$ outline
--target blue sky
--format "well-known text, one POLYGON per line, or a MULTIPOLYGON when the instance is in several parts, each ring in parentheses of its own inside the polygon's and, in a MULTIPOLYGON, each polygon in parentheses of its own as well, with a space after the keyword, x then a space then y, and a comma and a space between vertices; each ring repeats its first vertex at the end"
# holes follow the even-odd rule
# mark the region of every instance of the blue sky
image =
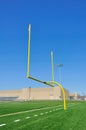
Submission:
POLYGON ((60 63, 64 64, 63 65, 62 72, 62 76, 63 86, 68 89, 72 92, 78 91, 81 94, 85 93, 86 95, 86 68, 85 70, 86 64, 86 2, 83 0, 59 0, 46 0, 42 1, 38 0, 14 0, 16 1, 8 0, 2 0, 4 1, 0 1, 0 88, 1 90, 14 89, 20 89, 24 87, 43 87, 44 85, 31 80, 26 78, 27 64, 27 53, 28 31, 28 24, 30 23, 32 24, 31 35, 31 75, 40 79, 47 81, 51 80, 51 64, 50 53, 51 49, 54 53, 55 67, 55 80, 58 81, 58 69, 56 65, 60 63))

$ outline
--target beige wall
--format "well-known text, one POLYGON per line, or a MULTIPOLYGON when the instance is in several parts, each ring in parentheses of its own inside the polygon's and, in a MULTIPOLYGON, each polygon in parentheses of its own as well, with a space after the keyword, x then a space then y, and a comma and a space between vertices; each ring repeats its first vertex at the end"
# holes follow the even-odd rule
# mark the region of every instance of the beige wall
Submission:
POLYGON ((60 99, 61 93, 60 89, 57 87, 53 87, 55 88, 49 87, 51 88, 31 88, 30 91, 30 97, 29 95, 30 99, 35 100, 45 100, 43 99, 48 100, 50 99, 51 100, 56 99, 60 99))
POLYGON ((0 97, 18 97, 18 99, 21 98, 22 94, 21 96, 22 90, 3 90, 1 91, 0 92, 0 97))
MULTIPOLYGON (((17 100, 54 100, 58 99, 58 100, 62 99, 62 93, 60 88, 58 87, 47 87, 45 88, 24 88, 21 90, 6 90, 0 91, 0 97, 18 97, 17 100)), ((66 92, 67 98, 69 94, 69 93, 67 90, 66 92)))

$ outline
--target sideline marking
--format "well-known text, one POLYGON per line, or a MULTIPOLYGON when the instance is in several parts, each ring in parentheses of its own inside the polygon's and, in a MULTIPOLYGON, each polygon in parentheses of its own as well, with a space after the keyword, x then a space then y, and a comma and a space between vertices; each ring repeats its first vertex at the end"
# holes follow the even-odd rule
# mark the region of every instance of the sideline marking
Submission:
POLYGON ((21 120, 19 119, 15 120, 13 121, 15 122, 19 122, 21 120))
POLYGON ((3 126, 7 125, 5 124, 0 124, 0 127, 3 126))

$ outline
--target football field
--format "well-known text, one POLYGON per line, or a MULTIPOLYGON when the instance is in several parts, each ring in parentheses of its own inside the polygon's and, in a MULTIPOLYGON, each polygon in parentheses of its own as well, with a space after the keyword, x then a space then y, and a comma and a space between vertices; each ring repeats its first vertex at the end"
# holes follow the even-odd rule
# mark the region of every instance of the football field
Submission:
POLYGON ((86 130, 86 102, 82 101, 77 102, 73 101, 70 102, 69 100, 67 103, 67 110, 64 111, 63 108, 63 102, 61 101, 32 101, 28 102, 0 102, 0 130, 86 130))

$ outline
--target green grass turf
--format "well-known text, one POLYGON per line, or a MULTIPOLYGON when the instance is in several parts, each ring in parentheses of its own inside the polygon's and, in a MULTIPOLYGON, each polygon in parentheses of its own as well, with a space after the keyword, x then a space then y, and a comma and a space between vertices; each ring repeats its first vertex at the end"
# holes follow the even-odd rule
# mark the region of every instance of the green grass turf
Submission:
POLYGON ((0 124, 6 124, 6 126, 2 126, 1 125, 0 130, 86 130, 86 102, 68 102, 67 104, 69 105, 66 111, 63 110, 63 106, 57 106, 63 102, 52 101, 36 101, 32 102, 16 102, 0 103, 0 114, 12 113, 20 111, 29 110, 33 109, 46 107, 51 106, 53 107, 45 109, 40 110, 36 110, 32 112, 22 113, 17 115, 13 115, 4 117, 0 117, 0 124), (13 121, 18 119, 20 119, 20 121, 19 122, 15 122, 13 121), (27 116, 31 118, 27 119, 26 118, 27 116), (34 115, 38 115, 39 116, 34 116, 34 115), (40 114, 43 113, 43 115, 40 114), (7 109, 6 111, 4 110, 7 109), (46 113, 47 112, 49 113, 46 113))
POLYGON ((0 115, 5 114, 17 112, 22 111, 34 109, 39 108, 47 107, 52 106, 56 106, 60 104, 63 104, 63 101, 31 101, 27 102, 0 102, 0 115))

